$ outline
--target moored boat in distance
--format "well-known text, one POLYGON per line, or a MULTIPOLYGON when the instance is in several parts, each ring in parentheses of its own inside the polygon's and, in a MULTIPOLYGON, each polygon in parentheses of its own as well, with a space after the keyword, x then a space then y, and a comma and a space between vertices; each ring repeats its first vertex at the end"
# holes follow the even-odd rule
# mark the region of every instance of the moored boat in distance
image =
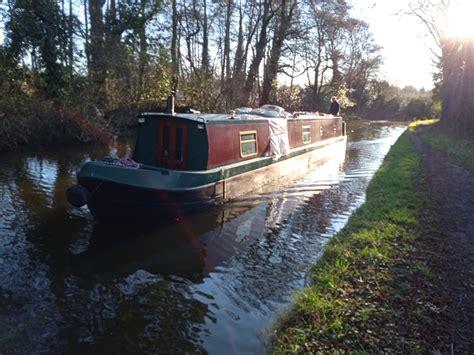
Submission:
POLYGON ((73 206, 80 207, 87 204, 91 213, 99 217, 139 217, 183 214, 221 203, 256 190, 276 180, 287 182, 303 176, 328 160, 338 145, 346 145, 345 124, 341 117, 324 114, 302 112, 290 114, 275 105, 266 105, 259 109, 239 109, 229 114, 202 114, 198 113, 184 114, 147 112, 138 116, 138 133, 134 151, 131 159, 108 159, 84 163, 77 175, 77 184, 67 190, 67 199, 73 206))

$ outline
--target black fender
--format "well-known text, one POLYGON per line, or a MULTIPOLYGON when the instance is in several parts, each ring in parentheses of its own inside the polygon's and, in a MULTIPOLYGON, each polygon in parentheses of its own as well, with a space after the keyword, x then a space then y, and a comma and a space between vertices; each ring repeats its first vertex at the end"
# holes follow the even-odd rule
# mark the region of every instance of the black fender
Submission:
POLYGON ((90 193, 89 192, 84 186, 80 185, 73 185, 66 190, 66 196, 67 200, 72 206, 77 207, 81 207, 88 203, 90 197, 90 193))

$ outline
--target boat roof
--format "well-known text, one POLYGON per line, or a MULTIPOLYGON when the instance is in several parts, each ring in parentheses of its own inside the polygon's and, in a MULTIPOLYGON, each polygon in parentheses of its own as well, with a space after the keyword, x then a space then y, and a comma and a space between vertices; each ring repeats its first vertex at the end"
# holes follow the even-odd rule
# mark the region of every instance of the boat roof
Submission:
POLYGON ((243 113, 227 114, 212 114, 190 113, 173 113, 175 114, 159 112, 144 112, 139 115, 140 117, 149 116, 158 118, 159 117, 174 117, 202 123, 211 123, 235 121, 265 121, 273 119, 321 119, 336 118, 337 116, 326 114, 308 113, 289 118, 283 117, 270 117, 263 115, 243 113))
POLYGON ((213 114, 191 113, 177 113, 173 114, 169 113, 147 112, 140 115, 141 116, 164 117, 172 117, 184 119, 192 121, 200 122, 205 123, 211 123, 235 121, 245 121, 249 120, 256 121, 266 121, 271 118, 262 115, 246 114, 213 114))

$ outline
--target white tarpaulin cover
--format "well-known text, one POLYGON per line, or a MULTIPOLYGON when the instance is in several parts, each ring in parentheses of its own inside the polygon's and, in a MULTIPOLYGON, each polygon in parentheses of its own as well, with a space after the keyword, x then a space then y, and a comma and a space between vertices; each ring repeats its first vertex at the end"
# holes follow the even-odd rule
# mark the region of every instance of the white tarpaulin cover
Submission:
POLYGON ((282 118, 293 118, 292 114, 287 112, 282 108, 278 106, 274 105, 267 105, 269 104, 261 106, 260 108, 241 107, 234 110, 235 114, 246 114, 255 115, 273 118, 279 117, 282 118))
POLYGON ((283 155, 289 153, 290 147, 289 149, 288 130, 287 120, 283 118, 279 118, 275 119, 268 119, 269 126, 270 138, 270 155, 274 155, 277 160, 283 155))

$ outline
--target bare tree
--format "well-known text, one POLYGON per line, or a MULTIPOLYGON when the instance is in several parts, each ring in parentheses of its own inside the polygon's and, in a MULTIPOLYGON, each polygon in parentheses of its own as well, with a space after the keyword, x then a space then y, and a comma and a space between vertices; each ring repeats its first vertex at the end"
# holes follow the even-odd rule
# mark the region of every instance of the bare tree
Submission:
POLYGON ((284 42, 289 36, 294 14, 298 3, 294 0, 282 0, 280 5, 277 11, 279 15, 276 23, 269 57, 264 70, 264 77, 262 85, 262 90, 260 100, 261 105, 268 103, 270 99, 270 93, 279 70, 280 58, 282 54, 284 42))
POLYGON ((89 58, 89 70, 93 87, 93 96, 99 105, 104 105, 104 97, 103 88, 105 80, 105 76, 104 43, 103 7, 105 4, 105 0, 89 0, 90 34, 89 38, 90 40, 90 45, 87 49, 89 58))
POLYGON ((276 13, 272 7, 274 1, 270 0, 267 0, 263 2, 263 8, 259 17, 260 26, 260 30, 255 48, 255 53, 249 68, 241 100, 243 104, 250 103, 252 102, 251 98, 254 90, 259 67, 264 57, 266 45, 267 45, 268 29, 271 21, 276 13))

